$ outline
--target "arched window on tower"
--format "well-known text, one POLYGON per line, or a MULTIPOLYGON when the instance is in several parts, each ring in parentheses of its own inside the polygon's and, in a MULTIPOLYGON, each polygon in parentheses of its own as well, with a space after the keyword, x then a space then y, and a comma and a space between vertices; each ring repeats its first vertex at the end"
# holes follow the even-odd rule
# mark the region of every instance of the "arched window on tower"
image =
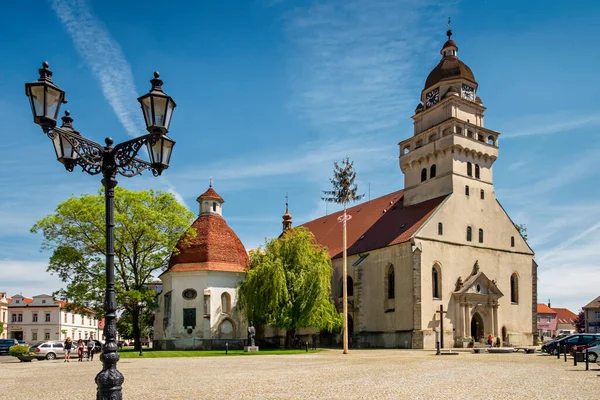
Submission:
POLYGON ((426 181, 427 177, 427 168, 423 168, 421 172, 421 182, 422 182, 426 181))
POLYGON ((430 168, 430 178, 434 178, 436 175, 436 166, 434 163, 430 168))
POLYGON ((478 180, 480 177, 480 168, 478 164, 476 164, 475 167, 475 176, 478 180))
POLYGON ((515 272, 511 275, 510 282, 511 302, 513 304, 518 304, 518 278, 515 272))
POLYGON ((432 295, 434 299, 441 299, 441 269, 438 264, 435 264, 432 268, 432 295))
POLYGON ((479 229, 479 243, 483 243, 484 237, 484 233, 483 229, 479 229))
POLYGON ((390 299, 394 299, 395 297, 395 281, 394 266, 390 265, 388 269, 387 278, 388 289, 387 294, 387 298, 390 299))
POLYGON ((466 240, 470 242, 471 240, 472 242, 472 229, 469 225, 467 228, 467 231, 466 240))
POLYGON ((214 212, 218 211, 217 210, 217 203, 215 202, 214 201, 212 205, 213 211, 214 212))
POLYGON ((467 162, 467 175, 471 177, 472 177, 472 164, 471 162, 467 162))
POLYGON ((230 313, 231 311, 231 299, 230 295, 226 292, 224 292, 221 296, 221 312, 224 313, 230 313))
POLYGON ((438 235, 443 235, 443 225, 440 221, 438 224, 438 235))

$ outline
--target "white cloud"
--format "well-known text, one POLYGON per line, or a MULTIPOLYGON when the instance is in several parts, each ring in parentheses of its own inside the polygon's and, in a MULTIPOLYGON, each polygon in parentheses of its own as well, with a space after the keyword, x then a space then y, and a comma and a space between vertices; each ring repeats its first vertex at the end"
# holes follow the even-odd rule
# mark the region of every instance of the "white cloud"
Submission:
POLYGON ((2 271, 2 283, 0 287, 0 291, 4 291, 10 296, 20 293, 27 297, 34 296, 40 294, 51 294, 62 287, 62 283, 59 278, 46 272, 47 265, 49 264, 45 261, 1 260, 0 261, 0 271, 2 271))
POLYGON ((511 124, 505 128, 506 133, 502 135, 502 139, 509 139, 535 135, 545 135, 564 132, 579 128, 588 128, 600 126, 600 115, 595 114, 589 115, 581 115, 571 112, 556 112, 549 115, 542 115, 530 116, 520 119, 511 119, 511 124), (518 127, 516 131, 513 130, 518 127))
POLYGON ((110 104, 122 125, 130 136, 135 137, 139 136, 141 128, 144 124, 136 99, 138 97, 134 86, 131 68, 123 54, 120 45, 110 34, 102 22, 95 18, 85 0, 53 0, 51 5, 70 35, 78 52, 99 81, 104 95, 110 104))

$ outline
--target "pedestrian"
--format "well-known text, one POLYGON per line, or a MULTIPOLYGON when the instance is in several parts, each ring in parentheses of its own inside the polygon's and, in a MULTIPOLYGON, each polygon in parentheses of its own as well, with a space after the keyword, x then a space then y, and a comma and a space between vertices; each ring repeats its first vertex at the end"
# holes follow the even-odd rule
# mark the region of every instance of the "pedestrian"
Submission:
POLYGON ((93 357, 95 350, 95 343, 92 337, 93 336, 90 336, 87 343, 88 361, 93 361, 93 357))
POLYGON ((72 350, 73 345, 72 341, 73 340, 69 337, 68 336, 64 343, 64 346, 65 358, 64 362, 69 362, 70 360, 70 354, 72 350))
POLYGON ((493 335, 490 333, 488 337, 487 342, 490 347, 492 347, 493 341, 493 335))
POLYGON ((78 360, 79 362, 83 361, 84 345, 83 340, 81 339, 79 339, 77 343, 78 360))

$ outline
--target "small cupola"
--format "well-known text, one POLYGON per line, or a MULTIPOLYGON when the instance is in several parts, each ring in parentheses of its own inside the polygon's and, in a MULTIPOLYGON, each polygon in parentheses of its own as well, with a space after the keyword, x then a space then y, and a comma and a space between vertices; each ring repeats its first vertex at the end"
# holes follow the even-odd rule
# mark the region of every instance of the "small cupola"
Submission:
POLYGON ((441 53, 443 58, 448 57, 454 56, 455 57, 457 56, 458 48, 455 42, 451 39, 452 33, 451 29, 450 28, 450 20, 449 18, 448 25, 448 29, 446 34, 447 34, 448 39, 443 46, 440 52, 441 53))
POLYGON ((289 212, 287 199, 286 201, 286 209, 285 213, 282 217, 282 221, 283 229, 284 232, 292 228, 292 216, 289 212))
POLYGON ((213 214, 217 215, 222 216, 222 205, 224 202, 223 198, 212 188, 212 179, 211 181, 208 190, 201 195, 196 199, 200 206, 200 210, 199 215, 208 214, 213 214))

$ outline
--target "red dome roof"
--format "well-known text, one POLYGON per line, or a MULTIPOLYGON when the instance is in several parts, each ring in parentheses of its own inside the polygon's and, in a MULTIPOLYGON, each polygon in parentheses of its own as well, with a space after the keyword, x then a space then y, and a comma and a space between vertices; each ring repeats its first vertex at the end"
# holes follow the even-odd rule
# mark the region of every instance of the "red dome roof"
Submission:
MULTIPOLYGON (((201 214, 190 227, 196 231, 196 235, 188 241, 180 240, 176 247, 180 252, 171 256, 167 272, 213 270, 232 272, 245 272, 250 264, 248 255, 240 239, 220 215, 210 214, 201 214)), ((207 193, 213 189, 210 188, 207 193)))
POLYGON ((198 200, 205 198, 210 199, 215 199, 221 202, 221 203, 225 203, 222 197, 210 186, 208 190, 198 197, 197 201, 198 200))
POLYGON ((447 40, 443 46, 442 50, 448 47, 456 47, 458 50, 458 47, 454 41, 450 39, 448 40, 447 40))

